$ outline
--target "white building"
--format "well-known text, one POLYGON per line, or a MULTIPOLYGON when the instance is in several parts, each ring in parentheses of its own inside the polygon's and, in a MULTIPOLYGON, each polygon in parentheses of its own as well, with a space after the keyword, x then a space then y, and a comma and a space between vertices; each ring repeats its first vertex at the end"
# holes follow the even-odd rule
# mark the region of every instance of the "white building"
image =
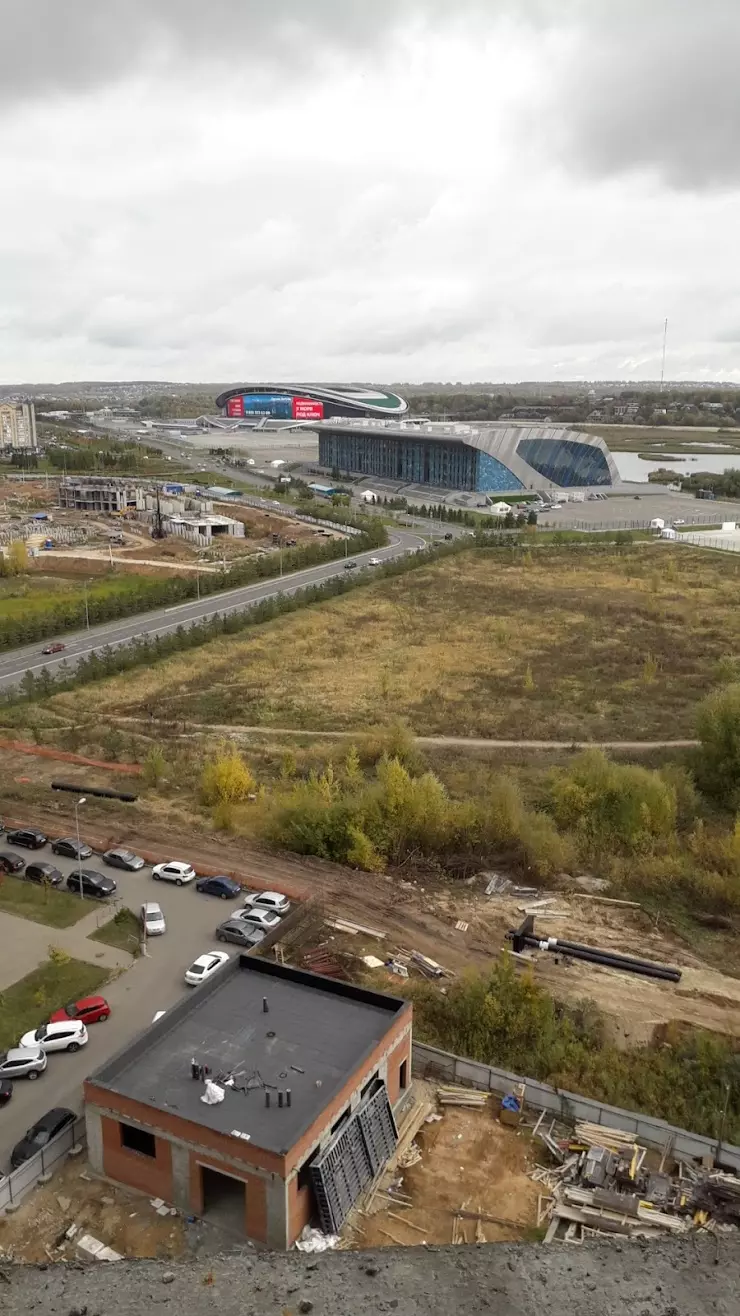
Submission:
POLYGON ((182 538, 194 545, 206 548, 211 546, 215 538, 228 537, 245 538, 245 523, 227 517, 214 515, 173 515, 164 518, 165 532, 182 538))
POLYGON ((8 454, 15 451, 38 452, 38 445, 34 403, 29 401, 17 402, 0 401, 0 453, 8 454))

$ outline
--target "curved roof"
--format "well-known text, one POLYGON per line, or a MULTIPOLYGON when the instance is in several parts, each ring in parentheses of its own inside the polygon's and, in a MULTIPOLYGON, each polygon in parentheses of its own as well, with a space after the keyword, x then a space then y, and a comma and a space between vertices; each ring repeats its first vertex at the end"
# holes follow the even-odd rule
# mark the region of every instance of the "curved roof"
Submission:
POLYGON ((245 384, 225 390, 216 400, 216 407, 224 408, 230 399, 247 394, 263 394, 305 398, 345 408, 347 416, 360 415, 399 417, 407 413, 408 405, 400 396, 386 390, 365 386, 340 385, 336 386, 320 386, 309 384, 277 384, 261 382, 245 384))

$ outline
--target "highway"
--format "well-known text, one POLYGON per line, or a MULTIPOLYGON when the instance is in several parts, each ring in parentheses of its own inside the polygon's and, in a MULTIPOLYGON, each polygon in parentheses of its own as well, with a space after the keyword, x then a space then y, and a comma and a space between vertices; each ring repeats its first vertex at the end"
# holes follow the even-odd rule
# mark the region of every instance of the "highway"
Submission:
POLYGON ((371 558, 388 561, 427 546, 422 535, 394 529, 387 546, 319 565, 254 584, 220 592, 203 599, 143 613, 136 616, 49 638, 0 657, 0 690, 18 686, 27 670, 37 675, 44 669, 53 675, 64 661, 72 665, 78 659, 106 647, 115 648, 130 642, 135 637, 165 635, 180 626, 187 627, 206 618, 247 609, 264 600, 281 595, 291 595, 308 586, 321 583, 344 572, 347 560, 356 562, 358 569, 367 568, 371 558), (66 646, 61 654, 44 656, 40 650, 57 638, 66 646))

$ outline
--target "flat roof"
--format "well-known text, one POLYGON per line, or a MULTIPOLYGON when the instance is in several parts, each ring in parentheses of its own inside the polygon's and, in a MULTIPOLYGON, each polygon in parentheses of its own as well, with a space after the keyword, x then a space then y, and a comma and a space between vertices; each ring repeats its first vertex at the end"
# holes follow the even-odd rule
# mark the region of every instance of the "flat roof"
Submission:
POLYGON ((406 1001, 239 953, 207 985, 197 988, 90 1078, 89 1082, 158 1110, 166 1110, 221 1134, 245 1133, 255 1146, 284 1155, 308 1129, 383 1038, 406 1005, 406 1001), (226 1084, 224 1100, 214 1106, 201 1102, 205 1084, 192 1078, 191 1063, 210 1066, 212 1080, 226 1084), (291 1106, 278 1107, 277 1091, 291 1090, 291 1106), (266 1107, 265 1091, 271 1094, 271 1108, 266 1107), (269 1009, 263 1013, 263 997, 269 1009))

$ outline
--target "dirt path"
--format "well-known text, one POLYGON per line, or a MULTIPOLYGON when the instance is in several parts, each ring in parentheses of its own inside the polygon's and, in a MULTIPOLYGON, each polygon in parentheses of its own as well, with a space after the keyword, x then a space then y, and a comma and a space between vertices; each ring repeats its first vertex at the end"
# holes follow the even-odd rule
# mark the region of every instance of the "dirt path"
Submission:
MULTIPOLYGON (((700 743, 694 739, 682 739, 647 741, 591 741, 515 740, 446 736, 414 736, 416 743, 421 745, 492 749, 528 749, 541 751, 599 749, 632 752, 648 752, 662 749, 693 748, 700 743)), ((198 724, 197 730, 186 737, 210 732, 233 737, 260 735, 306 738, 313 735, 318 739, 360 739, 367 734, 367 728, 352 730, 326 730, 316 731, 276 727, 271 725, 241 726, 231 724, 198 724)), ((160 724, 154 719, 119 716, 109 719, 120 724, 146 726, 150 731, 160 724)), ((173 723, 160 723, 171 730, 173 723)))
MULTIPOLYGON (((468 968, 487 970, 505 945, 505 931, 521 922, 516 898, 485 898, 481 882, 472 886, 440 880, 407 881, 400 875, 369 874, 308 857, 263 851, 243 838, 211 836, 189 823, 179 812, 170 812, 167 823, 133 818, 127 826, 106 818, 104 805, 88 800, 85 837, 97 850, 124 843, 151 860, 161 860, 168 851, 189 859, 200 872, 234 874, 258 887, 280 890, 296 899, 316 899, 328 914, 386 932, 387 938, 381 943, 362 935, 351 939, 351 950, 358 955, 416 949, 458 974, 468 968)), ((630 1046, 651 1040, 658 1025, 673 1021, 740 1037, 740 981, 711 968, 699 957, 641 911, 624 910, 562 895, 557 902, 565 917, 549 924, 544 914, 537 923, 545 935, 562 935, 565 928, 572 939, 634 953, 637 944, 648 958, 681 966, 683 975, 679 985, 638 978, 583 963, 564 965, 546 951, 538 955, 533 966, 536 978, 556 997, 573 1002, 592 998, 609 1018, 611 1038, 619 1045, 630 1046)), ((74 816, 64 799, 54 808, 37 807, 18 817, 10 808, 6 825, 34 824, 57 836, 69 828, 74 816)))

